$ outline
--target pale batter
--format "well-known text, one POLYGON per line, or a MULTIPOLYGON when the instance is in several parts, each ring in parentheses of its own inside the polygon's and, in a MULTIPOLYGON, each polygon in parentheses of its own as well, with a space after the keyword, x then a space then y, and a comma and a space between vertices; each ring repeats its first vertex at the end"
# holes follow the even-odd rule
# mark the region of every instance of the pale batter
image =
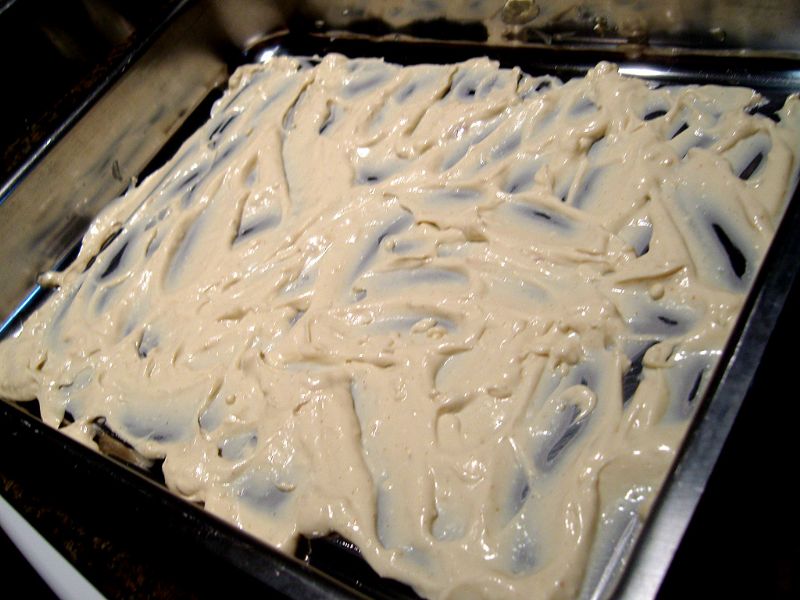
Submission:
POLYGON ((791 98, 778 121, 745 112, 759 101, 751 90, 715 87, 654 89, 603 64, 565 85, 550 77, 532 78, 481 58, 459 65, 406 67, 328 55, 318 66, 284 57, 240 69, 206 125, 185 143, 173 160, 109 207, 90 227, 77 260, 65 271, 42 278, 59 291, 0 348, 0 395, 17 400, 39 399, 44 421, 91 445, 98 419, 147 457, 165 457, 164 474, 170 488, 290 553, 297 538, 336 531, 354 542, 377 572, 410 583, 421 595, 440 598, 574 597, 579 591, 593 542, 619 516, 644 512, 668 468, 794 185, 800 127, 797 99, 791 98))

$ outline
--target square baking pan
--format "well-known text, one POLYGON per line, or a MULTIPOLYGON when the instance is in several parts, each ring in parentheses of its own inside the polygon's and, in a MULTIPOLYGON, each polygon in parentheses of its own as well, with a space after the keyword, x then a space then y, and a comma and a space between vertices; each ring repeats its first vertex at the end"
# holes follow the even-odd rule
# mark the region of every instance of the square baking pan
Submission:
MULTIPOLYGON (((660 13, 632 21, 622 1, 619 14, 577 11, 547 21, 547 3, 511 2, 413 4, 403 11, 393 3, 158 2, 152 19, 73 103, 51 118, 51 130, 13 158, 15 168, 0 188, 0 335, 8 335, 43 299, 46 292, 35 283, 38 273, 68 264, 87 225, 103 206, 123 191, 133 177, 141 179, 163 163, 205 118, 235 66, 276 54, 311 56, 337 52, 353 57, 380 57, 399 64, 455 62, 483 54, 533 75, 580 76, 601 59, 619 63, 621 72, 665 84, 708 83, 754 87, 768 102, 757 110, 771 116, 788 94, 800 91, 800 55, 792 27, 783 26, 777 35, 757 37, 758 30, 732 22, 725 27, 686 18, 679 26, 662 22, 660 13)), ((0 403, 0 492, 50 537, 109 596, 209 596, 224 592, 234 581, 237 590, 299 598, 371 597, 414 598, 411 588, 376 576, 347 541, 335 536, 300 542, 295 558, 289 558, 164 489, 159 463, 141 460, 109 431, 98 431, 103 457, 42 424, 33 404, 0 403), (145 566, 135 557, 148 556, 145 566)), ((655 597, 741 405, 748 393, 798 272, 800 205, 795 191, 718 366, 698 404, 683 446, 645 523, 634 518, 590 563, 583 598, 655 597)), ((762 21, 800 23, 793 11, 763 13, 762 21)), ((725 3, 714 3, 723 22, 725 3)), ((759 15, 755 2, 748 9, 759 15)))

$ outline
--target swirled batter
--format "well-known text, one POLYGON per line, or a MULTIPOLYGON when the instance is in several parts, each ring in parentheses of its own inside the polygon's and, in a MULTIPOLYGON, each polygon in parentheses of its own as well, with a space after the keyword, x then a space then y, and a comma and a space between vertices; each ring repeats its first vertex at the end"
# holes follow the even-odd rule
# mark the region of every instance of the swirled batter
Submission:
POLYGON ((797 99, 790 99, 777 121, 747 112, 760 100, 750 89, 706 87, 652 87, 602 63, 582 79, 533 78, 483 59, 450 66, 400 66, 333 55, 315 65, 283 57, 238 70, 207 124, 185 143, 169 163, 109 207, 92 225, 72 266, 43 280, 59 289, 16 335, 0 344, 3 397, 39 400, 44 421, 89 444, 98 418, 145 456, 162 458, 169 488, 288 552, 297 538, 335 531, 354 541, 377 572, 407 582, 427 597, 570 597, 578 594, 593 541, 621 515, 645 511, 671 461, 705 381, 717 360, 794 182, 800 126, 797 99))

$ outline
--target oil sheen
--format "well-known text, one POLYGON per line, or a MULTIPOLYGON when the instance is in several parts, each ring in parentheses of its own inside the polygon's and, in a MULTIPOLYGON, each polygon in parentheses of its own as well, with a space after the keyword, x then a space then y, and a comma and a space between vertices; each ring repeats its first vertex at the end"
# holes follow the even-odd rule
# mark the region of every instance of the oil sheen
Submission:
POLYGON ((41 282, 58 289, 18 332, 0 345, 0 395, 15 400, 39 400, 44 421, 91 446, 98 419, 146 457, 160 458, 169 488, 289 553, 299 537, 337 532, 354 542, 378 573, 410 583, 419 594, 432 598, 575 597, 592 563, 627 521, 643 517, 667 470, 738 314, 795 181, 800 125, 797 99, 790 98, 776 121, 752 112, 760 98, 749 89, 711 87, 654 87, 603 64, 564 84, 551 77, 532 77, 481 58, 457 65, 407 67, 331 55, 318 62, 279 58, 237 70, 207 123, 182 146, 171 161, 109 206, 90 226, 77 258, 65 272, 44 275, 41 282))

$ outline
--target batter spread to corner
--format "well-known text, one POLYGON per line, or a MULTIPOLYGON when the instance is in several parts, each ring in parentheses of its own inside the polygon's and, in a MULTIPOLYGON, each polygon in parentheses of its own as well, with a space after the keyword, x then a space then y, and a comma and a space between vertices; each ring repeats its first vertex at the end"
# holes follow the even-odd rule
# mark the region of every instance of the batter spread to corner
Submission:
POLYGON ((18 400, 39 399, 44 421, 89 445, 100 421, 146 457, 161 458, 168 487, 290 553, 298 537, 338 532, 354 542, 377 572, 410 583, 419 594, 432 598, 577 596, 595 542, 647 507, 666 472, 736 317, 795 180, 800 123, 797 98, 790 98, 777 121, 748 112, 760 99, 753 91, 739 88, 650 86, 602 63, 581 79, 533 78, 483 59, 447 66, 399 66, 332 55, 317 64, 283 57, 237 70, 208 123, 187 141, 170 162, 105 210, 90 227, 77 258, 66 271, 42 277, 56 292, 0 349, 0 396, 18 400))

